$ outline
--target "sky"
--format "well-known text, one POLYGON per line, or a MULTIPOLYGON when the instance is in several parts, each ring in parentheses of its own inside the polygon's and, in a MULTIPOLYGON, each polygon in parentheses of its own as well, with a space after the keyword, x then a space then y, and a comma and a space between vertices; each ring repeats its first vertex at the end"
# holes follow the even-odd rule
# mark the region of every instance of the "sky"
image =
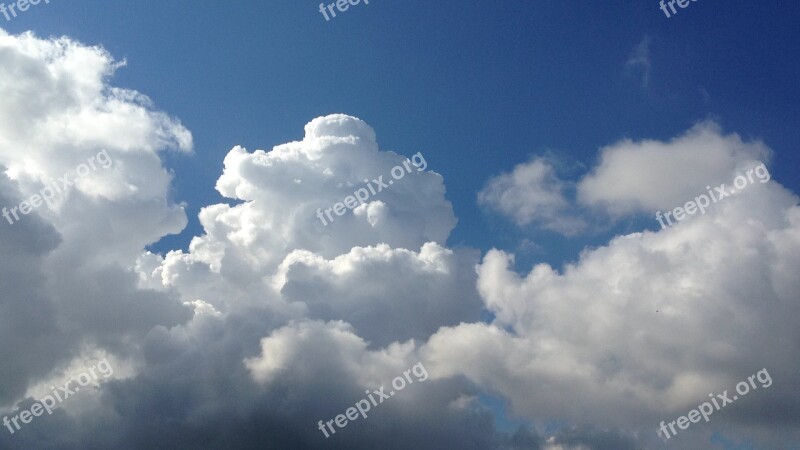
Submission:
POLYGON ((800 340, 794 321, 800 309, 799 127, 800 5, 783 2, 680 0, 673 14, 668 1, 566 2, 363 1, 328 18, 317 3, 273 0, 236 2, 48 0, 0 20, 0 246, 6 256, 0 271, 0 416, 20 419, 0 427, 0 448, 245 448, 704 449, 800 449, 800 396, 795 391, 800 340), (345 411, 403 374, 409 385, 354 420, 345 411), (50 412, 32 414, 66 382, 92 370, 100 375, 50 412), (743 379, 750 392, 683 429, 679 418, 726 393, 732 398, 743 379))

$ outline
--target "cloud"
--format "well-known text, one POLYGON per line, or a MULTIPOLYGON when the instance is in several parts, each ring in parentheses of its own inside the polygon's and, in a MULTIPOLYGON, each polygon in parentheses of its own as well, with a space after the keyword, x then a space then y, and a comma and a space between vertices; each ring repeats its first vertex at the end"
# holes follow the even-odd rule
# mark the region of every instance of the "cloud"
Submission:
MULTIPOLYGON (((0 398, 3 416, 16 406, 29 407, 37 389, 98 354, 107 355, 123 374, 13 434, 0 433, 2 448, 262 448, 265 441, 278 448, 432 448, 531 449, 624 448, 654 443, 657 423, 677 416, 757 370, 768 366, 775 383, 714 417, 713 429, 739 440, 745 432, 774 448, 797 440, 798 401, 793 357, 799 351, 796 333, 800 224, 797 197, 774 181, 756 185, 701 215, 665 230, 617 236, 604 246, 588 250, 561 271, 540 263, 524 276, 513 270, 513 255, 492 249, 481 259, 476 249, 448 249, 446 241, 457 222, 441 176, 431 169, 410 174, 370 199, 371 203, 324 226, 315 215, 406 160, 402 155, 380 149, 375 131, 359 118, 338 113, 310 120, 299 140, 252 152, 237 146, 228 152, 216 188, 230 202, 204 206, 199 216, 203 231, 184 252, 148 253, 145 246, 185 226, 184 208, 169 201, 171 175, 161 162, 163 151, 191 152, 191 133, 137 92, 115 88, 110 81, 119 64, 106 51, 64 38, 50 39, 0 33, 0 93, 10 100, 0 104, 1 201, 12 206, 105 148, 115 165, 71 188, 54 208, 41 208, 18 223, 0 227, 0 249, 14 256, 1 263, 0 336, 4 343, 0 398), (431 375, 326 440, 316 422, 330 419, 420 361, 431 375), (486 392, 509 401, 509 417, 527 424, 512 432, 499 431, 495 412, 479 401, 486 392)), ((484 206, 523 224, 567 230, 597 213, 619 218, 665 205, 704 185, 770 153, 763 144, 724 134, 708 123, 668 142, 622 141, 603 149, 598 165, 576 184, 559 179, 550 160, 535 159, 489 181, 479 196, 484 206)), ((707 444, 712 427, 698 427, 681 436, 682 442, 707 444)))
MULTIPOLYGON (((492 178, 479 195, 479 203, 511 219, 519 226, 531 225, 569 235, 600 230, 602 225, 587 225, 613 223, 624 218, 645 214, 652 217, 656 211, 669 211, 724 183, 730 188, 736 175, 756 166, 770 161, 772 152, 764 143, 757 140, 748 142, 735 133, 725 135, 720 126, 713 122, 700 122, 681 135, 667 141, 624 139, 599 149, 598 164, 575 182, 561 179, 554 170, 555 164, 539 158, 517 165, 511 173, 492 178)), ((714 204, 712 209, 724 206, 714 204)))
POLYGON ((761 141, 745 142, 736 134, 723 135, 719 126, 712 122, 703 122, 696 125, 683 134, 667 142, 648 140, 636 141, 624 140, 600 149, 600 163, 578 183, 578 198, 583 204, 602 208, 610 214, 617 216, 639 212, 651 213, 656 210, 672 209, 707 191, 706 186, 716 186, 725 181, 729 186, 736 173, 746 167, 752 167, 761 162, 768 162, 772 153, 761 141))
POLYGON ((442 326, 480 320, 481 303, 474 289, 475 278, 474 267, 477 262, 477 255, 461 251, 457 253, 432 242, 424 244, 418 253, 402 249, 393 250, 386 244, 363 248, 358 247, 330 261, 306 251, 296 251, 286 257, 276 274, 274 284, 286 302, 302 302, 307 310, 306 316, 325 320, 344 319, 354 326, 360 335, 375 345, 384 346, 396 341, 404 341, 411 338, 424 341, 442 326), (375 279, 383 280, 378 285, 375 279))
MULTIPOLYGON (((513 256, 495 249, 487 253, 478 269, 478 290, 495 319, 491 324, 474 323, 443 328, 428 341, 422 353, 437 376, 463 375, 478 385, 509 398, 515 414, 533 421, 554 420, 584 426, 643 432, 645 441, 654 442, 656 426, 663 420, 674 420, 707 399, 709 392, 731 391, 737 382, 765 367, 784 383, 749 395, 745 401, 728 406, 724 416, 713 417, 713 427, 695 427, 680 438, 682 442, 702 442, 715 429, 735 433, 738 427, 745 427, 777 448, 797 438, 797 415, 800 399, 793 390, 799 379, 792 356, 800 350, 793 319, 800 312, 799 283, 789 272, 800 264, 800 210, 797 197, 773 181, 750 187, 711 212, 657 233, 647 231, 616 237, 605 246, 584 251, 579 260, 560 272, 545 264, 538 264, 524 277, 513 271, 513 256), (766 424, 761 418, 765 410, 771 410, 774 418, 766 424)), ((713 158, 730 158, 729 166, 706 173, 707 178, 734 166, 737 152, 762 147, 744 146, 737 139, 712 136, 710 141, 728 145, 714 147, 713 158)), ((633 171, 635 177, 646 179, 662 168, 656 160, 633 171)), ((614 166, 607 157, 602 166, 614 166)), ((683 152, 685 145, 673 144, 683 152)))
MULTIPOLYGON (((41 417, 14 434, 0 433, 3 448, 82 447, 139 448, 160 445, 190 448, 260 448, 266 440, 292 449, 326 445, 315 420, 333 415, 363 396, 364 384, 384 384, 416 363, 415 344, 438 330, 439 325, 479 320, 481 306, 475 289, 476 250, 450 250, 443 246, 456 222, 440 176, 432 170, 412 173, 377 195, 367 211, 349 213, 324 228, 314 213, 348 196, 368 178, 386 177, 405 157, 378 149, 374 131, 364 122, 351 116, 331 115, 310 121, 302 140, 251 153, 237 146, 228 154, 217 188, 237 205, 209 205, 199 214, 205 233, 192 241, 189 250, 158 255, 143 250, 147 245, 182 229, 187 221, 182 207, 169 202, 170 173, 160 162, 163 151, 191 152, 191 136, 178 120, 158 111, 144 95, 110 85, 111 76, 121 65, 100 47, 88 47, 67 38, 41 39, 31 34, 0 34, 2 108, 0 200, 12 207, 104 149, 114 164, 72 186, 52 208, 43 207, 0 230, 0 248, 15 255, 0 274, 4 370, 0 390, 3 415, 31 405, 41 387, 97 354, 107 354, 126 375, 103 384, 96 393, 67 400, 53 416, 41 417), (315 348, 328 349, 328 357, 312 357, 315 348), (287 358, 272 351, 282 347, 287 358)), ((488 447, 511 438, 494 431, 491 412, 477 407, 460 409, 450 406, 461 396, 478 394, 464 379, 416 385, 374 416, 337 437, 340 446, 406 448, 419 440, 488 447)))
POLYGON ((558 178, 553 164, 545 158, 533 158, 529 162, 516 165, 512 172, 499 175, 490 179, 478 194, 478 203, 486 209, 497 212, 512 219, 517 226, 535 225, 569 235, 583 231, 587 226, 584 220, 570 214, 571 205, 566 195, 571 186, 566 182, 558 178))
POLYGON ((645 35, 633 51, 626 62, 625 66, 627 70, 640 70, 642 79, 642 87, 646 89, 649 85, 651 67, 650 48, 651 38, 645 35))
POLYGON ((225 156, 223 173, 215 186, 223 196, 245 202, 234 206, 220 204, 204 208, 199 217, 207 234, 192 241, 191 258, 219 268, 223 259, 243 277, 248 273, 253 276, 275 267, 294 249, 306 249, 331 258, 348 251, 354 246, 365 246, 385 243, 393 247, 417 249, 426 242, 443 243, 456 223, 451 203, 446 200, 442 177, 433 171, 413 172, 372 197, 367 210, 348 211, 326 226, 317 218, 317 210, 331 207, 365 185, 364 181, 382 177, 388 182, 391 168, 402 164, 405 158, 392 152, 379 152, 373 131, 365 122, 353 117, 338 114, 315 119, 305 126, 305 139, 277 146, 268 152, 260 150, 250 153, 237 145, 225 156))
POLYGON ((580 426, 560 430, 557 434, 549 439, 548 442, 553 448, 552 450, 561 449, 582 449, 589 448, 595 450, 635 450, 639 448, 636 444, 636 437, 622 434, 613 430, 601 430, 595 429, 589 426, 580 426))
POLYGON ((75 181, 77 166, 105 150, 113 162, 110 168, 94 171, 58 197, 54 208, 38 208, 37 213, 50 222, 63 237, 63 250, 77 257, 122 261, 137 254, 142 246, 155 242, 166 234, 179 232, 187 223, 182 207, 169 204, 167 197, 171 176, 162 166, 159 153, 170 149, 182 152, 191 152, 192 135, 175 119, 152 109, 152 102, 140 93, 107 85, 107 79, 122 65, 101 48, 84 46, 67 38, 43 40, 30 33, 13 36, 0 29, 0 95, 4 100, 0 114, 0 162, 25 199, 37 193, 48 183, 66 176, 75 181), (140 214, 130 215, 130 209, 136 209, 140 214))
POLYGON ((75 185, 65 186, 51 208, 44 204, 12 224, 3 218, 0 227, 0 245, 8 257, 0 274, 2 323, 0 337, 3 341, 3 381, 0 385, 0 406, 10 406, 38 382, 43 382, 95 347, 103 347, 125 355, 155 325, 171 326, 189 319, 191 313, 170 294, 138 289, 137 280, 128 267, 145 246, 168 233, 180 231, 187 221, 181 207, 168 203, 170 175, 162 166, 158 153, 170 149, 187 152, 191 149, 191 134, 176 120, 154 109, 147 98, 131 90, 116 89, 106 81, 120 65, 101 48, 84 46, 67 38, 40 39, 30 33, 13 36, 0 29, 0 121, 0 202, 10 210, 40 191, 53 180, 68 176, 75 185), (76 167, 105 150, 114 163, 108 168, 94 171, 77 180, 76 167))

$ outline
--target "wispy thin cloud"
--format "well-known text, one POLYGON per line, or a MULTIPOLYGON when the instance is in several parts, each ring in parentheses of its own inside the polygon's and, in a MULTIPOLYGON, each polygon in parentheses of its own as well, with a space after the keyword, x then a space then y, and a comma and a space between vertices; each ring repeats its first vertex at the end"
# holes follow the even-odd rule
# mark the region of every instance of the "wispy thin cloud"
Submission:
POLYGON ((650 48, 651 40, 649 36, 645 35, 637 46, 636 46, 626 62, 625 66, 627 70, 640 70, 642 78, 642 87, 646 89, 649 85, 649 81, 651 69, 650 48))

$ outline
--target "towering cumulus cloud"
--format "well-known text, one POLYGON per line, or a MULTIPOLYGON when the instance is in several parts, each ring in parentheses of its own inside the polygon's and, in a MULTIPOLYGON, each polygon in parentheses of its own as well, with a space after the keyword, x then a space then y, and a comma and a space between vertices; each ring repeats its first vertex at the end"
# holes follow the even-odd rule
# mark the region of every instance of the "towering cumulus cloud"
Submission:
MULTIPOLYGON (((525 276, 515 272, 512 254, 446 246, 457 221, 437 168, 437 149, 381 150, 374 130, 359 118, 338 114, 311 119, 299 140, 262 150, 230 149, 215 187, 226 201, 202 208, 199 217, 203 230, 186 249, 156 255, 145 248, 168 234, 181 232, 187 223, 183 208, 170 200, 171 173, 162 165, 162 152, 192 153, 192 134, 142 94, 110 85, 112 74, 122 66, 105 51, 64 38, 44 39, 28 34, 13 36, 0 32, 0 202, 15 206, 104 149, 115 164, 74 181, 52 206, 40 206, 12 225, 0 225, 0 248, 5 256, 0 273, 0 415, 17 415, 70 376, 105 359, 114 367, 114 375, 11 434, 0 432, 0 448, 183 448, 514 449, 653 448, 659 421, 677 416, 745 376, 767 366, 774 382, 770 389, 749 395, 715 417, 714 428, 734 437, 744 429, 776 448, 787 443, 769 435, 769 427, 781 427, 781 437, 796 435, 797 424, 786 418, 798 410, 796 359, 800 255, 800 213, 795 196, 774 180, 753 186, 702 215, 664 230, 617 236, 561 270, 540 263, 525 276), (418 363, 425 366, 426 379, 327 438, 318 430, 318 421, 332 418, 418 363), (315 215, 377 178, 420 151, 427 158, 425 171, 415 171, 324 226, 315 215), (517 429, 496 421, 504 415, 527 425, 517 429)), ((639 157, 643 152, 696 169, 685 177, 693 183, 711 182, 747 160, 769 156, 767 147, 726 136, 715 126, 703 125, 672 142, 619 143, 602 151, 601 164, 580 182, 560 181, 548 161, 535 159, 510 174, 488 181, 481 202, 519 223, 579 234, 588 226, 573 205, 602 209, 617 218, 687 198, 686 183, 664 182, 662 167, 639 157), (637 179, 657 180, 660 190, 627 194, 637 179), (708 166, 696 153, 698 139, 709 143, 708 166)), ((710 427, 694 426, 679 436, 687 442, 708 442, 710 427)))

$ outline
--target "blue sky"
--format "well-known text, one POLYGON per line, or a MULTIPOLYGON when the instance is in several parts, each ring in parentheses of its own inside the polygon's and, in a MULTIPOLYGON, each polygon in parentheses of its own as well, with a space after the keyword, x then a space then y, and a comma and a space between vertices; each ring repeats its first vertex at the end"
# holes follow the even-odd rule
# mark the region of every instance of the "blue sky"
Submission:
MULTIPOLYGON (((139 4, 118 0, 99 2, 71 0, 33 8, 5 26, 11 33, 31 29, 41 36, 69 35, 89 44, 101 45, 119 59, 126 58, 129 66, 116 72, 115 83, 147 94, 164 110, 179 118, 194 134, 196 155, 171 158, 168 165, 176 172, 175 198, 188 203, 190 225, 181 237, 166 237, 155 250, 183 248, 200 229, 196 216, 199 207, 220 200, 212 185, 220 173, 222 156, 235 144, 254 150, 301 138, 301 126, 315 116, 340 112, 360 117, 378 130, 380 146, 407 155, 422 151, 431 169, 443 174, 459 223, 449 243, 482 248, 513 246, 521 233, 480 213, 474 196, 487 179, 548 150, 576 165, 575 178, 596 162, 598 148, 624 138, 669 139, 704 119, 715 119, 728 131, 763 140, 777 152, 770 171, 787 186, 796 188, 800 111, 796 106, 800 97, 797 22, 800 6, 792 3, 729 1, 724 6, 701 0, 668 20, 654 2, 521 2, 514 4, 412 1, 360 4, 327 23, 313 2, 279 1, 200 4, 181 0, 139 4), (643 71, 625 64, 645 35, 650 38, 648 87, 643 87, 643 71)), ((568 240, 529 229, 522 234, 548 249, 548 262, 574 258, 586 240, 568 240)))
MULTIPOLYGON (((346 406, 353 387, 337 381, 362 362, 384 377, 415 357, 430 363, 441 390, 418 392, 429 404, 431 429, 397 412, 398 436, 416 428, 433 443, 444 433, 457 433, 480 448, 566 450, 582 444, 599 449, 652 444, 657 422, 695 406, 697 388, 720 390, 766 366, 774 369, 777 391, 792 392, 791 368, 800 345, 792 324, 780 321, 798 312, 796 251, 800 124, 800 3, 696 0, 667 19, 655 0, 479 2, 369 0, 326 22, 316 2, 275 0, 224 2, 185 1, 50 0, 0 24, 11 36, 30 30, 45 43, 60 35, 86 46, 99 46, 127 65, 101 81, 104 86, 136 90, 154 101, 141 116, 160 124, 154 109, 177 119, 193 136, 193 153, 157 152, 173 179, 147 165, 155 159, 148 149, 137 156, 113 149, 123 171, 142 169, 118 180, 133 191, 163 193, 164 206, 116 196, 90 185, 56 213, 43 213, 25 233, 44 247, 33 247, 48 288, 66 294, 45 334, 69 347, 40 365, 25 361, 24 380, 0 391, 0 410, 23 401, 39 384, 88 359, 85 342, 124 369, 125 377, 109 395, 116 411, 137 411, 123 422, 86 415, 67 443, 151 445, 158 440, 163 394, 188 400, 165 416, 180 423, 173 436, 203 436, 193 414, 243 414, 219 426, 243 438, 222 437, 213 443, 242 449, 269 437, 303 448, 321 448, 319 441, 304 441, 305 414, 331 414, 346 406), (360 121, 329 114, 356 116, 374 129, 380 150, 424 155, 428 170, 443 175, 389 198, 416 208, 385 235, 324 229, 317 248, 306 239, 316 231, 269 215, 309 214, 302 208, 268 202, 309 200, 301 188, 270 186, 285 174, 308 174, 285 161, 265 166, 252 152, 295 141, 309 154, 317 136, 304 135, 304 125, 322 133, 337 120, 341 130, 368 142, 360 121), (744 200, 730 200, 709 214, 661 231, 654 210, 675 207, 758 158, 766 160, 773 183, 744 200), (509 203, 494 208, 478 201, 512 172, 546 170, 498 191, 509 203), (381 363, 377 347, 414 338, 413 348, 394 365, 381 363), (209 212, 210 222, 239 231, 223 237, 200 226, 200 209, 221 203, 233 208, 209 212), (120 287, 119 307, 132 321, 117 323, 116 309, 93 302, 120 287), (131 424, 129 435, 89 437, 98 428, 119 423, 131 424), (286 416, 269 409, 300 391, 304 395, 286 416), (228 385, 243 386, 236 396, 197 395, 228 385), (389 247, 364 257, 356 248, 388 241, 389 247), (449 415, 452 404, 469 405, 471 397, 484 406, 449 415), (81 278, 105 280, 89 294, 81 290, 81 278), (181 215, 168 206, 185 202, 188 225, 180 229, 181 215), (281 364, 297 373, 298 381, 270 371, 281 364), (303 376, 328 370, 340 377, 333 381, 303 376), (172 386, 155 377, 192 373, 172 386), (237 144, 251 152, 222 162, 237 144), (286 349, 287 361, 271 360, 274 348, 286 349), (395 288, 384 303, 364 300, 395 288), (664 166, 637 157, 667 155, 664 166), (333 364, 315 343, 343 358, 333 364), (360 338, 371 345, 357 351, 349 346, 360 338), (534 431, 510 437, 521 423, 534 431), (571 372, 592 374, 567 384, 571 372), (330 396, 330 403, 315 405, 314 396, 330 396), (202 236, 200 248, 188 249, 191 239, 202 236), (411 241, 416 257, 399 250, 411 241), (532 212, 525 223, 514 222, 525 211, 532 212), (253 423, 270 431, 250 434, 253 423), (218 178, 229 196, 215 190, 218 178), (445 198, 433 193, 442 182, 445 198)), ((763 396, 686 438, 720 448, 766 448, 799 436, 800 396, 785 401, 763 396), (770 442, 759 417, 789 425, 770 442)), ((3 147, 38 148, 33 124, 25 139, 0 141, 0 166, 8 168, 9 189, 0 178, 0 197, 10 205, 35 190, 18 168, 46 165, 47 151, 26 156, 3 147)), ((27 92, 25 83, 6 82, 36 105, 52 103, 46 93, 56 82, 27 92)), ((26 77, 28 67, 0 52, 1 76, 26 77)), ((113 144, 101 129, 78 132, 87 142, 113 144)), ((9 113, 0 109, 11 136, 18 100, 8 100, 9 113)), ((349 161, 352 167, 383 169, 387 160, 349 161)), ((114 110, 135 135, 138 120, 114 110)), ((352 432, 374 447, 374 430, 352 432)), ((22 239, 0 233, 0 245, 22 239)), ((30 441, 0 438, 23 449, 30 441)), ((65 139, 57 145, 95 148, 65 139)), ((334 190, 311 200, 338 198, 334 190)), ((18 298, 48 295, 21 291, 18 298)))

